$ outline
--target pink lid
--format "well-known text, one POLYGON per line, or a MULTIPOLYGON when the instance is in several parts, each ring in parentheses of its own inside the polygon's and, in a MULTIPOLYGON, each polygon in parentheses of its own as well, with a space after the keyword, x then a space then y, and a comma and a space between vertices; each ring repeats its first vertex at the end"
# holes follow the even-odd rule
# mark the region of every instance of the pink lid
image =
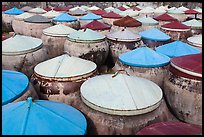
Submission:
POLYGON ((161 26, 163 28, 176 29, 190 29, 190 27, 185 25, 178 21, 173 21, 175 22, 168 23, 161 26))
POLYGON ((188 9, 190 10, 186 10, 185 13, 186 14, 198 14, 199 12, 192 9, 188 9))
POLYGON ((97 9, 99 10, 90 10, 91 12, 97 15, 102 15, 107 14, 107 12, 101 9, 97 9))
POLYGON ((176 21, 177 19, 173 17, 168 14, 165 13, 156 17, 154 17, 155 20, 160 21, 176 21))
POLYGON ((117 19, 122 18, 119 14, 115 13, 112 11, 110 12, 101 16, 104 18, 110 18, 117 19))
POLYGON ((93 20, 93 21, 81 27, 81 29, 90 28, 88 29, 97 30, 107 30, 111 29, 111 26, 107 25, 96 20, 93 20))
POLYGON ((121 6, 117 8, 120 9, 118 10, 124 11, 127 9, 122 6, 121 6))

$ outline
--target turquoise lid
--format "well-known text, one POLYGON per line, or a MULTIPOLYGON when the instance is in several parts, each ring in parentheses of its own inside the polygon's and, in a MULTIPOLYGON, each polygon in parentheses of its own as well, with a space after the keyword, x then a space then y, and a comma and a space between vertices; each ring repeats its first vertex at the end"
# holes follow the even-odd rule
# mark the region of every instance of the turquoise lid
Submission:
POLYGON ((24 11, 19 9, 15 7, 12 8, 8 10, 4 11, 4 14, 17 15, 24 13, 24 11))
POLYGON ((89 13, 85 15, 78 19, 81 20, 98 20, 102 19, 102 17, 93 13, 89 12, 89 13))
POLYGON ((65 12, 63 13, 58 16, 54 18, 53 17, 53 21, 62 22, 68 22, 77 21, 77 18, 70 15, 65 12))
POLYGON ((136 19, 144 25, 155 25, 159 24, 159 22, 155 20, 150 17, 143 17, 136 19))

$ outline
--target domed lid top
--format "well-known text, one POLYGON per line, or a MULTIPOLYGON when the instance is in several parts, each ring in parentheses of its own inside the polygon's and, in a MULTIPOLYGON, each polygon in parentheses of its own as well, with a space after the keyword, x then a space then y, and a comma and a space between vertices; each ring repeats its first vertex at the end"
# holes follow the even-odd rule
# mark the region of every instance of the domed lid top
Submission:
POLYGON ((42 40, 40 39, 28 36, 19 35, 15 35, 15 36, 9 38, 3 41, 2 42, 2 54, 6 55, 23 54, 35 51, 41 48, 42 46, 42 40))
POLYGON ((130 8, 137 11, 138 11, 142 10, 141 9, 135 6, 130 8))
POLYGON ((44 34, 52 36, 66 36, 73 32, 76 32, 76 30, 72 28, 62 24, 57 24, 59 25, 55 25, 45 29, 43 31, 44 34))
POLYGON ((171 37, 167 35, 158 29, 156 28, 151 28, 153 29, 146 30, 142 32, 139 33, 140 36, 145 39, 159 41, 166 41, 171 39, 171 37))
POLYGON ((185 25, 178 21, 175 21, 168 23, 161 26, 161 28, 168 30, 172 30, 173 31, 175 30, 180 31, 178 30, 182 31, 185 31, 190 30, 190 27, 185 25))
POLYGON ((78 76, 80 76, 93 72, 96 68, 97 67, 95 63, 91 61, 72 56, 70 57, 69 55, 65 54, 48 60, 40 63, 39 64, 35 66, 34 71, 39 75, 50 78, 68 78, 78 76), (48 68, 50 69, 47 69, 48 68))
POLYGON ((87 124, 86 118, 84 116, 80 111, 66 104, 59 102, 50 101, 42 100, 38 100, 32 101, 32 97, 29 97, 26 101, 22 101, 8 104, 3 106, 2 109, 2 124, 4 128, 2 130, 2 134, 5 135, 10 135, 8 134, 17 135, 82 135, 86 134, 87 124))
POLYGON ((183 22, 182 23, 187 26, 192 27, 197 27, 202 28, 202 21, 194 19, 191 20, 183 22))
POLYGON ((152 81, 142 78, 134 76, 130 76, 123 74, 117 74, 115 77, 114 74, 106 74, 104 75, 96 76, 89 79, 83 83, 80 90, 81 94, 82 101, 87 105, 92 108, 101 112, 116 115, 134 115, 143 114, 151 111, 157 108, 163 96, 162 91, 159 86, 152 82, 152 81))
POLYGON ((87 42, 85 41, 89 42, 94 41, 92 42, 102 40, 106 39, 105 38, 105 36, 96 31, 90 30, 92 29, 86 28, 88 29, 79 30, 75 32, 69 34, 71 35, 68 35, 68 38, 71 40, 81 42, 79 41, 83 42, 87 42))
POLYGON ((133 18, 129 16, 126 16, 113 22, 113 25, 121 27, 138 27, 142 25, 142 23, 133 18))
POLYGON ((171 58, 171 65, 178 69, 179 70, 183 72, 194 76, 201 77, 202 77, 202 53, 198 54, 194 54, 182 56, 173 58, 172 60, 171 58))
POLYGON ((177 19, 173 17, 168 14, 164 13, 164 14, 158 16, 154 18, 155 20, 160 21, 176 21, 177 19))
POLYGON ((69 11, 70 7, 55 7, 53 10, 61 12, 64 11, 65 12, 69 11))
POLYGON ((202 47, 202 34, 198 35, 197 35, 187 38, 187 40, 189 43, 196 44, 196 46, 202 47))
POLYGON ((100 8, 94 5, 95 6, 93 6, 87 9, 90 10, 96 10, 100 9, 100 8))
POLYGON ((156 51, 165 55, 169 56, 170 58, 174 58, 174 57, 186 55, 193 54, 197 54, 201 52, 201 51, 194 47, 182 42, 178 40, 175 41, 167 44, 165 44, 156 48, 156 51))
POLYGON ((93 13, 89 12, 89 13, 79 18, 79 20, 101 20, 102 18, 102 17, 93 13))
POLYGON ((166 13, 167 11, 163 8, 156 8, 154 11, 154 13, 166 13))
POLYGON ((185 14, 198 14, 199 12, 195 10, 191 9, 187 10, 186 9, 185 14))
POLYGON ((125 9, 129 9, 130 7, 124 4, 121 6, 125 8, 125 9))
POLYGON ((143 13, 153 13, 155 9, 151 7, 144 7, 146 8, 143 8, 138 12, 143 13))
POLYGON ((143 16, 145 17, 141 17, 136 20, 140 21, 143 25, 155 25, 159 24, 159 22, 155 20, 150 17, 143 16))
POLYGON ((182 6, 177 9, 183 11, 189 10, 189 9, 183 6, 182 6))
POLYGON ((91 12, 97 15, 102 15, 107 14, 107 12, 101 9, 97 9, 99 10, 91 10, 91 12))
POLYGON ((88 13, 80 8, 77 8, 77 9, 69 11, 69 14, 74 15, 84 15, 88 13))
POLYGON ((182 122, 169 121, 167 122, 160 122, 152 124, 142 129, 138 132, 137 131, 137 135, 195 135, 202 134, 202 127, 198 125, 191 124, 182 122))
POLYGON ((149 68, 150 67, 159 67, 164 66, 168 64, 169 64, 170 60, 171 59, 167 56, 156 52, 150 48, 146 47, 140 47, 138 48, 133 50, 122 54, 119 57, 119 59, 122 63, 130 66, 143 67, 149 68))
POLYGON ((48 7, 49 8, 42 8, 45 10, 48 12, 48 11, 52 10, 52 9, 48 7))
POLYGON ((81 8, 86 11, 87 11, 89 7, 85 5, 81 5, 80 8, 81 8))
POLYGON ((20 72, 8 70, 2 70, 2 105, 4 105, 8 103, 10 103, 19 97, 24 93, 25 93, 29 85, 29 80, 26 75, 20 72))
POLYGON ((110 18, 117 19, 122 18, 119 14, 115 13, 112 11, 106 14, 103 14, 102 17, 105 18, 110 18))
POLYGON ((71 8, 70 7, 69 11, 73 11, 77 9, 79 9, 83 10, 84 9, 78 6, 75 7, 71 8))
POLYGON ((133 17, 138 15, 140 13, 137 11, 135 11, 131 9, 128 9, 124 11, 119 14, 124 17, 124 16, 128 16, 133 17))
POLYGON ((8 7, 6 6, 2 6, 2 11, 4 11, 8 10, 8 7))
POLYGON ((20 9, 24 11, 29 11, 29 10, 33 9, 33 8, 29 6, 25 6, 20 9))
POLYGON ((111 7, 110 5, 110 7, 103 9, 107 12, 111 12, 114 8, 115 7, 111 7))
POLYGON ((120 30, 111 32, 106 35, 108 39, 110 39, 116 41, 130 42, 134 42, 135 40, 135 42, 140 40, 141 38, 139 35, 132 32, 126 29, 122 29, 122 27, 120 30))
POLYGON ((202 13, 202 8, 198 7, 193 10, 200 12, 198 13, 202 13))
POLYGON ((4 14, 17 15, 24 13, 24 11, 19 9, 15 7, 12 8, 8 10, 4 11, 4 14))
POLYGON ((97 30, 110 30, 111 28, 111 26, 107 25, 96 20, 93 20, 93 21, 81 27, 81 29, 90 28, 88 29, 97 30))
POLYGON ((163 9, 167 11, 168 9, 168 5, 164 6, 160 6, 155 9, 163 9))
POLYGON ((180 10, 177 8, 170 10, 169 8, 168 13, 170 14, 184 14, 184 11, 180 10))
POLYGON ((54 10, 51 10, 47 12, 41 15, 44 16, 48 18, 52 18, 60 15, 61 13, 54 10))
POLYGON ((41 15, 34 15, 28 18, 25 18, 24 20, 25 22, 34 23, 50 23, 51 21, 45 17, 41 15))
POLYGON ((77 18, 70 15, 65 12, 63 13, 62 13, 58 16, 54 18, 53 17, 53 21, 62 22, 68 22, 77 21, 77 18))
POLYGON ((28 11, 28 12, 42 14, 47 12, 47 11, 41 8, 34 8, 28 11))
POLYGON ((127 9, 125 7, 121 6, 116 9, 118 9, 122 11, 125 11, 127 9))
POLYGON ((14 18, 18 20, 23 20, 32 16, 33 16, 33 14, 26 12, 23 13, 19 15, 16 15, 14 18))

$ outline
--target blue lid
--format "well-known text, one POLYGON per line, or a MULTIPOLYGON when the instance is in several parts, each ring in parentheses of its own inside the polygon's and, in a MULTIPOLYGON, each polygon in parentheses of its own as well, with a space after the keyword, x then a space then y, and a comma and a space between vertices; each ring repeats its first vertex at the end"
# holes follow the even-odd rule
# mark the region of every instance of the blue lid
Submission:
POLYGON ((167 65, 170 61, 170 58, 167 56, 156 52, 150 48, 143 46, 128 52, 124 53, 119 56, 119 61, 120 61, 124 64, 131 66, 140 67, 144 67, 148 68, 153 67, 159 67, 167 65))
POLYGON ((89 13, 81 17, 80 20, 98 20, 102 19, 102 17, 93 13, 89 12, 89 13))
POLYGON ((140 36, 145 39, 159 41, 166 41, 170 39, 171 37, 167 35, 161 31, 155 28, 154 28, 147 30, 139 33, 140 36))
POLYGON ((4 15, 5 14, 18 15, 24 13, 24 11, 19 9, 15 7, 12 8, 8 10, 4 11, 4 15))
POLYGON ((26 91, 29 84, 29 81, 26 75, 20 72, 7 70, 2 70, 2 105, 4 105, 13 101, 19 97, 26 91))
POLYGON ((38 100, 32 101, 32 100, 31 96, 25 101, 15 102, 2 106, 2 134, 5 135, 60 135, 82 135, 86 134, 87 124, 87 122, 83 114, 78 110, 70 106, 60 102, 56 102, 43 100, 38 100))
POLYGON ((53 17, 53 21, 62 22, 68 22, 77 21, 77 18, 70 15, 65 12, 63 13, 58 16, 54 18, 53 17))
POLYGON ((167 44, 165 44, 156 48, 156 52, 161 53, 170 57, 171 58, 180 56, 192 54, 196 54, 201 53, 201 51, 194 47, 182 42, 178 40, 175 41, 167 44))

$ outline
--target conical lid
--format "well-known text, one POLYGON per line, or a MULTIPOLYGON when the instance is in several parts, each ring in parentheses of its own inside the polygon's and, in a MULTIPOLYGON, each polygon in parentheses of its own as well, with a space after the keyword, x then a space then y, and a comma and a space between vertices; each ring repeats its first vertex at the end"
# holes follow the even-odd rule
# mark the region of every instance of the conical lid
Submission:
POLYGON ((55 7, 53 10, 61 12, 65 12, 69 11, 70 8, 68 7, 55 7))
POLYGON ((80 89, 82 101, 88 106, 91 108, 101 112, 113 115, 135 115, 144 114, 154 110, 155 109, 159 106, 163 96, 162 91, 159 86, 152 82, 152 81, 142 78, 134 76, 130 76, 123 74, 118 74, 115 76, 112 74, 106 74, 104 75, 96 76, 89 79, 83 83, 80 89))
POLYGON ((6 6, 2 6, 2 12, 8 10, 8 7, 6 6))
POLYGON ((142 32, 139 33, 140 36, 145 39, 157 41, 166 41, 171 39, 172 38, 156 28, 151 28, 153 29, 146 30, 142 32))
POLYGON ((183 22, 182 23, 187 26, 191 27, 202 28, 202 21, 194 19, 191 20, 183 22))
POLYGON ((26 11, 26 12, 34 8, 30 7, 31 6, 25 6, 21 8, 21 10, 26 11))
POLYGON ((20 72, 8 70, 2 70, 2 105, 13 102, 14 100, 18 98, 27 91, 27 89, 29 85, 29 80, 26 75, 20 72))
POLYGON ((86 134, 87 124, 86 118, 84 116, 80 111, 66 104, 59 102, 50 101, 44 100, 34 100, 33 102, 31 97, 29 97, 26 101, 22 101, 14 103, 10 103, 2 107, 2 128, 3 126, 2 133, 4 135, 82 135, 86 134))
POLYGON ((28 18, 25 18, 24 20, 25 22, 34 23, 50 23, 51 21, 45 17, 40 15, 34 15, 28 18))
POLYGON ((93 6, 87 9, 90 10, 96 10, 100 9, 100 8, 94 5, 95 6, 93 6))
POLYGON ((19 9, 15 7, 12 8, 8 10, 4 11, 4 14, 17 15, 24 13, 24 11, 19 9))
POLYGON ((40 63, 37 65, 36 65, 34 69, 35 73, 44 77, 53 78, 70 78, 74 77, 81 76, 88 74, 95 71, 97 66, 96 65, 94 62, 83 59, 65 54, 48 60, 40 63), (48 68, 50 69, 47 69, 48 68))
POLYGON ((71 8, 70 7, 69 12, 76 10, 77 8, 78 10, 78 8, 83 10, 84 9, 78 6, 75 7, 71 8))
POLYGON ((185 25, 178 21, 173 21, 173 22, 165 24, 160 27, 163 29, 170 30, 174 31, 175 30, 179 31, 178 30, 182 31, 186 31, 190 30, 190 27, 185 25))
POLYGON ((87 11, 89 7, 85 5, 81 5, 80 8, 86 11, 87 11))
POLYGON ((96 20, 93 20, 93 21, 81 27, 81 29, 90 28, 88 29, 97 30, 110 30, 111 28, 111 26, 107 25, 96 20))
POLYGON ((137 16, 139 13, 138 11, 135 11, 131 9, 128 9, 124 11, 119 14, 124 17, 124 16, 128 16, 133 17, 137 16))
POLYGON ((53 21, 62 22, 68 22, 77 21, 77 18, 70 15, 65 12, 63 13, 58 16, 54 18, 53 17, 53 21))
POLYGON ((201 47, 202 49, 202 34, 198 35, 197 35, 187 38, 188 43, 191 44, 198 46, 196 47, 201 47))
POLYGON ((112 11, 115 13, 120 14, 122 11, 116 8, 115 7, 112 11))
POLYGON ((167 44, 165 44, 156 48, 156 51, 165 55, 170 56, 168 57, 173 58, 175 57, 187 55, 192 54, 197 54, 201 52, 201 51, 194 47, 182 42, 178 40, 175 41, 167 44))
POLYGON ((131 42, 132 42, 136 41, 135 42, 140 40, 141 38, 139 35, 132 32, 126 29, 119 29, 121 30, 111 32, 106 35, 107 38, 115 41, 131 42))
POLYGON ((10 55, 23 54, 35 51, 41 48, 42 46, 42 40, 40 39, 28 36, 19 35, 15 35, 15 36, 9 38, 3 41, 2 42, 2 54, 5 55, 10 55))
POLYGON ((140 67, 150 68, 155 67, 159 67, 164 66, 168 64, 169 64, 170 60, 171 59, 167 56, 156 52, 150 48, 143 46, 145 47, 140 47, 131 51, 124 53, 119 56, 119 60, 124 64, 131 66, 140 67))
POLYGON ((141 9, 135 6, 130 8, 134 10, 140 11, 141 9))
POLYGON ((101 20, 102 18, 102 17, 93 13, 89 12, 89 13, 79 18, 79 20, 101 20))
POLYGON ((14 18, 18 20, 23 20, 32 16, 33 16, 33 14, 26 12, 23 13, 19 15, 16 15, 14 18))
POLYGON ((154 18, 155 20, 160 21, 176 21, 177 19, 173 17, 168 14, 164 13, 164 14, 158 16, 154 18))
POLYGON ((108 12, 108 13, 101 16, 104 18, 108 18, 117 19, 122 18, 120 15, 111 11, 112 12, 108 12))
POLYGON ((193 10, 200 12, 198 13, 202 13, 202 8, 198 7, 193 10))
POLYGON ((96 31, 94 31, 90 29, 86 28, 88 29, 79 30, 75 32, 69 34, 71 35, 68 35, 68 39, 71 41, 80 42, 96 42, 101 41, 105 39, 105 36, 96 31))
POLYGON ((127 9, 131 8, 130 7, 124 4, 121 6, 127 9))
POLYGON ((182 6, 177 9, 183 11, 189 10, 189 9, 183 6, 182 6))
POLYGON ((174 8, 176 9, 168 10, 169 15, 170 14, 184 14, 184 11, 178 9, 178 8, 174 8))
POLYGON ((62 24, 57 24, 59 25, 55 25, 45 29, 43 31, 44 34, 52 36, 66 36, 73 32, 76 32, 76 30, 72 28, 62 24))
POLYGON ((198 14, 199 12, 195 10, 191 9, 187 10, 186 9, 185 14, 198 14))
POLYGON ((110 7, 103 9, 107 12, 111 12, 114 8, 115 7, 111 7, 110 5, 110 7))
POLYGON ((107 14, 107 12, 101 9, 97 9, 99 10, 91 10, 91 12, 97 15, 102 15, 107 14))
POLYGON ((118 9, 122 11, 125 11, 127 9, 122 6, 121 6, 116 9, 118 9))
POLYGON ((53 18, 60 15, 61 13, 54 10, 51 10, 43 14, 41 15, 48 18, 53 18))
POLYGON ((138 27, 142 25, 142 23, 141 23, 135 19, 129 16, 126 16, 113 22, 113 25, 121 27, 138 27))
POLYGON ((33 13, 42 14, 48 12, 41 8, 34 8, 30 10, 27 12, 33 13))
POLYGON ((74 15, 84 15, 88 13, 80 8, 77 8, 77 9, 70 11, 69 10, 69 14, 74 15))
POLYGON ((144 7, 146 8, 143 8, 138 12, 143 13, 153 13, 155 9, 151 7, 144 7))
POLYGON ((150 25, 148 26, 154 25, 158 25, 159 23, 159 22, 155 20, 150 17, 143 16, 145 17, 141 17, 137 19, 137 20, 143 24, 144 25, 150 25))
POLYGON ((52 10, 52 9, 48 7, 49 8, 43 8, 44 10, 48 12, 48 11, 52 10))
POLYGON ((160 14, 165 13, 167 12, 165 9, 161 8, 156 8, 154 11, 154 13, 162 13, 160 14))

